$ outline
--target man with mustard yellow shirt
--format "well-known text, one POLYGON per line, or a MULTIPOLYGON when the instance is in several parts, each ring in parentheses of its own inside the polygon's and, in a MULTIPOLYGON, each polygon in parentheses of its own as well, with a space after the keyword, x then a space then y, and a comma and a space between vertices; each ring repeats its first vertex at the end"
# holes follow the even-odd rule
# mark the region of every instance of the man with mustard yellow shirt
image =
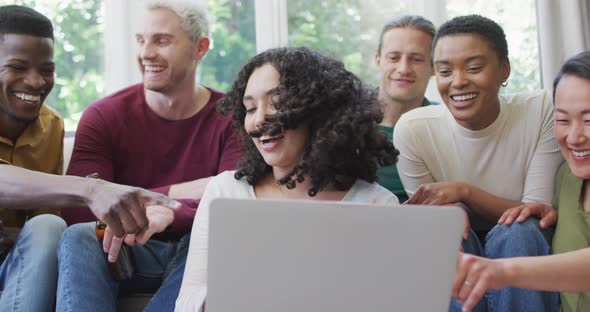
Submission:
MULTIPOLYGON (((54 110, 42 104, 54 85, 54 44, 52 23, 44 16, 30 8, 12 5, 0 7, 0 162, 37 171, 54 174, 62 174, 62 148, 64 132, 62 119, 54 110)), ((57 264, 56 247, 62 232, 66 226, 65 222, 57 216, 45 213, 57 214, 57 210, 42 209, 18 210, 1 207, 0 212, 0 251, 2 260, 0 266, 0 311, 49 311, 52 307, 55 293, 57 274, 57 264)))

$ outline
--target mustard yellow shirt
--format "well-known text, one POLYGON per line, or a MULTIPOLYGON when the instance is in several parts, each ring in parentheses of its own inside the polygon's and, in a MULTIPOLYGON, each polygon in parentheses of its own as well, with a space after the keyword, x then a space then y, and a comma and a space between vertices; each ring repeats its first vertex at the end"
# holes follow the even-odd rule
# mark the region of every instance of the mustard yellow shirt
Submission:
MULTIPOLYGON (((0 136, 0 163, 7 163, 16 166, 36 171, 53 174, 62 174, 63 160, 63 144, 64 130, 63 121, 60 115, 54 110, 46 105, 42 105, 38 119, 27 127, 15 142, 7 138, 0 136)), ((32 210, 17 210, 0 208, 0 218, 4 223, 5 226, 16 227, 22 227, 26 219, 40 214, 47 213, 58 214, 60 210, 54 209, 43 209, 41 206, 40 209, 32 210)))

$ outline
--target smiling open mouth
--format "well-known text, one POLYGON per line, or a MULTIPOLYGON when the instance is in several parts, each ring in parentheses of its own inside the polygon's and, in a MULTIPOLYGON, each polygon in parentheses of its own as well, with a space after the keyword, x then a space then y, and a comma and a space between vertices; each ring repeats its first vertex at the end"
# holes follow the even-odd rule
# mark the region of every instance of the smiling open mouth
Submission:
POLYGON ((162 66, 146 65, 143 67, 145 68, 145 72, 156 73, 158 73, 164 71, 165 67, 162 66))
POLYGON ((281 134, 281 135, 276 136, 274 137, 262 139, 262 137, 260 140, 262 144, 266 144, 275 142, 283 138, 285 136, 281 134))
POLYGON ((590 150, 586 151, 577 151, 571 150, 575 157, 584 157, 590 155, 590 150))
POLYGON ((13 93, 15 97, 16 97, 21 100, 29 102, 36 102, 40 100, 42 96, 38 95, 33 95, 21 92, 20 92, 13 93))
POLYGON ((478 93, 469 93, 465 94, 459 95, 453 95, 449 97, 454 101, 466 101, 474 99, 478 97, 478 93))

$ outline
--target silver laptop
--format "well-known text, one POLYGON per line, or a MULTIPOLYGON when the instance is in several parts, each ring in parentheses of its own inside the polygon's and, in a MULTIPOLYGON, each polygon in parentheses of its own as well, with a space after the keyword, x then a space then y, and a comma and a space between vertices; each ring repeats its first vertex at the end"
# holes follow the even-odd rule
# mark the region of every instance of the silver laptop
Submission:
POLYGON ((387 206, 337 202, 282 201, 217 199, 211 203, 210 218, 207 312, 310 312, 409 311, 448 311, 453 277, 464 224, 464 212, 458 208, 419 206, 387 206))

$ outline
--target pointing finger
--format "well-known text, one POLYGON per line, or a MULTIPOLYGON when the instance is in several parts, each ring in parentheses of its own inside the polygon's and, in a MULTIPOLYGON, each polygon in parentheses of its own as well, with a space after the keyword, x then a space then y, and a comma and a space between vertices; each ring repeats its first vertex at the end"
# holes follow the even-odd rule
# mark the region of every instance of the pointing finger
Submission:
POLYGON ((109 262, 114 263, 117 259, 122 245, 123 239, 124 238, 113 237, 110 247, 108 257, 109 262))
POLYGON ((162 194, 148 191, 145 191, 142 195, 142 202, 144 206, 148 206, 155 205, 164 206, 175 210, 181 207, 181 203, 166 196, 162 194))

